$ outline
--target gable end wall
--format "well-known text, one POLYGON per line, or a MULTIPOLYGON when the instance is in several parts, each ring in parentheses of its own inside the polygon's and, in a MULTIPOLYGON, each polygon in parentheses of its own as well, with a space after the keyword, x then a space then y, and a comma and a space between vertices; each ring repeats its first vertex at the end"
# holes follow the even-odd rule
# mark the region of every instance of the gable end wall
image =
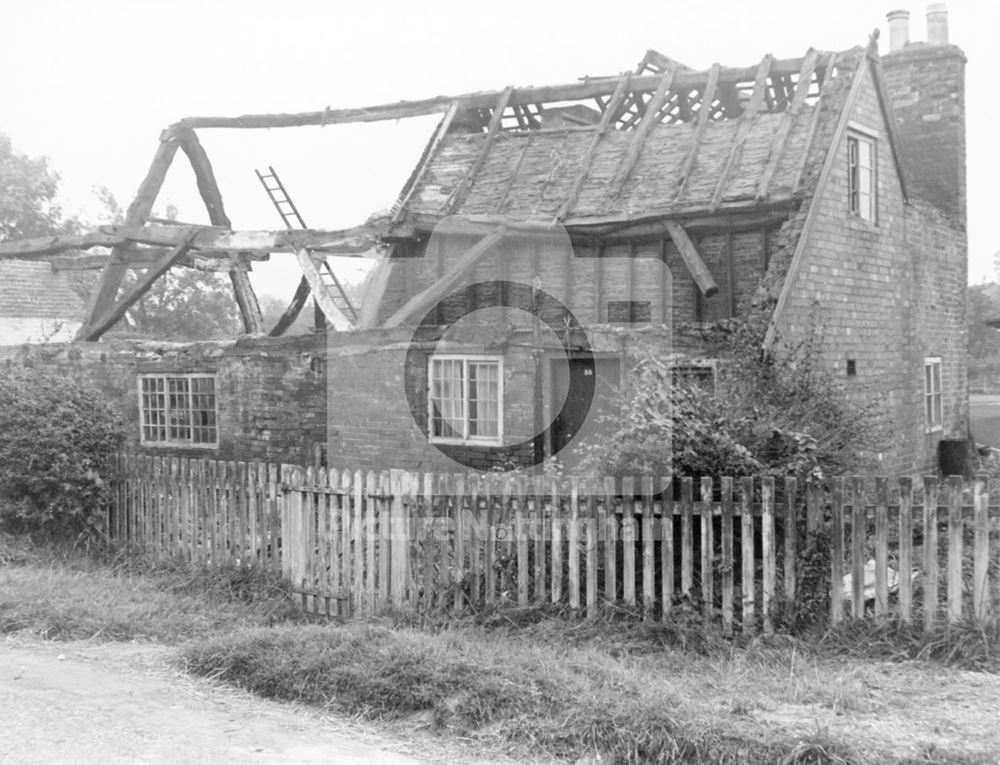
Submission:
POLYGON ((823 329, 825 360, 856 402, 873 402, 886 438, 872 457, 881 472, 906 473, 936 469, 936 447, 941 438, 964 438, 967 433, 967 413, 964 306, 967 271, 966 234, 934 207, 916 198, 905 204, 888 143, 888 133, 869 71, 864 74, 865 80, 850 114, 851 121, 878 132, 878 218, 876 226, 849 215, 846 136, 832 149, 837 154, 824 188, 818 189, 813 203, 819 206, 786 305, 776 323, 780 338, 793 341, 803 336, 813 316, 823 329), (924 416, 923 359, 929 355, 943 358, 944 423, 941 432, 926 433, 924 416), (847 359, 856 360, 857 377, 846 377, 847 359))

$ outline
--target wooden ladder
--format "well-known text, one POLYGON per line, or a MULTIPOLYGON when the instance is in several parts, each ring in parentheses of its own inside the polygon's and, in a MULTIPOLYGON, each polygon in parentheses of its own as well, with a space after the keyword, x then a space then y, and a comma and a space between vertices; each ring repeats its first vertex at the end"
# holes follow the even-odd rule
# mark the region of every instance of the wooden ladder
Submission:
MULTIPOLYGON (((266 173, 254 169, 258 178, 288 230, 301 230, 307 228, 305 222, 273 167, 269 165, 266 173)), ((312 258, 317 264, 322 282, 330 298, 346 317, 356 324, 358 314, 342 284, 329 264, 325 255, 312 258)))

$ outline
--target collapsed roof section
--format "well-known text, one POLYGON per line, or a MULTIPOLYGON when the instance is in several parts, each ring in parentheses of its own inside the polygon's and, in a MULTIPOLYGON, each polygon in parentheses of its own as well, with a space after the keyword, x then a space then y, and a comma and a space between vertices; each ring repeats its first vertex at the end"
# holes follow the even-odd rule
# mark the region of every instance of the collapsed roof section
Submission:
POLYGON ((161 273, 175 265, 228 269, 247 332, 261 333, 260 313, 246 273, 250 261, 282 250, 295 252, 306 282, 320 284, 308 253, 363 255, 375 244, 421 236, 449 215, 467 219, 472 225, 529 222, 597 233, 650 219, 677 220, 720 212, 791 210, 816 182, 809 163, 822 162, 827 147, 817 135, 822 113, 839 114, 866 51, 860 47, 840 54, 809 51, 799 59, 776 59, 768 54, 755 66, 740 68, 716 66, 698 72, 654 51, 648 51, 634 71, 614 77, 589 78, 563 85, 506 89, 351 109, 325 109, 319 112, 186 118, 164 130, 153 162, 122 224, 84 235, 0 243, 0 257, 39 257, 97 246, 112 247, 79 338, 94 339, 124 312, 122 299, 116 299, 125 269, 139 267, 161 273), (438 113, 443 117, 389 215, 347 231, 233 232, 209 160, 194 131, 212 128, 256 129, 393 120, 438 113), (178 147, 190 161, 212 225, 200 228, 152 221, 150 211, 178 147))

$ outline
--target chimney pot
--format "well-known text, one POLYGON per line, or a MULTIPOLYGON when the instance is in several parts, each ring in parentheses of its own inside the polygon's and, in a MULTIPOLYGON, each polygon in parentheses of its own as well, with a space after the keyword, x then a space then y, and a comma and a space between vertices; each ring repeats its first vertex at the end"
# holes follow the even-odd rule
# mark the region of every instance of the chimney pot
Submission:
POLYGON ((890 52, 901 50, 906 45, 909 43, 909 11, 900 9, 891 11, 887 13, 887 17, 889 26, 890 46, 890 52))
POLYGON ((927 8, 927 27, 928 43, 935 45, 947 45, 949 42, 947 12, 946 4, 942 2, 929 4, 927 8))

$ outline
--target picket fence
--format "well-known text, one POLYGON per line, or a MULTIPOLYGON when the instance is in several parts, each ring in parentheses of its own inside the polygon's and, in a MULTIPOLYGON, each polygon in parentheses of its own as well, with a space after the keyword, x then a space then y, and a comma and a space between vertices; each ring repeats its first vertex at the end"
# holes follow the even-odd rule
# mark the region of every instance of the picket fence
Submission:
POLYGON ((267 567, 291 580, 309 611, 343 617, 391 607, 462 610, 493 604, 525 606, 553 602, 590 617, 609 605, 667 621, 684 612, 698 611, 727 630, 771 630, 775 617, 797 598, 799 546, 824 563, 822 587, 828 588, 832 618, 896 615, 932 626, 938 619, 987 618, 1000 614, 1000 508, 991 504, 987 479, 838 478, 822 484, 771 478, 590 479, 423 474, 394 470, 366 473, 269 464, 123 455, 119 457, 108 521, 111 539, 196 563, 267 567))

